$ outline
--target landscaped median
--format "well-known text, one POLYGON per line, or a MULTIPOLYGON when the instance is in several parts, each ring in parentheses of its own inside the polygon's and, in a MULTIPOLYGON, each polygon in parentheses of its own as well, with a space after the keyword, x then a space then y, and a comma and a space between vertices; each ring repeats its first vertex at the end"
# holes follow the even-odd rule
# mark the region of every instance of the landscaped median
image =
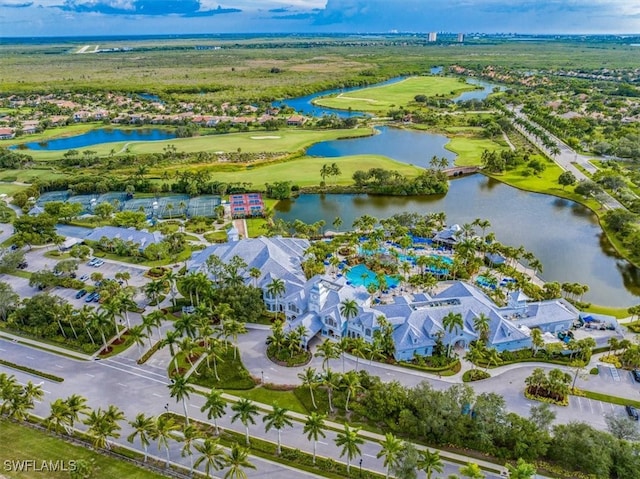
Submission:
POLYGON ((25 366, 20 365, 6 360, 0 359, 0 365, 8 367, 36 376, 56 382, 63 382, 64 380, 63 378, 47 373, 25 366))

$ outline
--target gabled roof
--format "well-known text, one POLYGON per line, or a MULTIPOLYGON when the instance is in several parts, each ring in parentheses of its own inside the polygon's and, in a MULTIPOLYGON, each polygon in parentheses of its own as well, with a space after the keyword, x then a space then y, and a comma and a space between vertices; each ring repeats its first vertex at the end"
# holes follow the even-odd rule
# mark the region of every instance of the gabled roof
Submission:
POLYGON ((85 240, 94 241, 99 241, 104 237, 111 239, 119 239, 126 242, 129 241, 139 245, 142 250, 151 244, 160 243, 164 237, 160 232, 155 232, 151 233, 147 231, 132 229, 134 228, 125 228, 110 226, 103 226, 95 229, 86 236, 85 240))

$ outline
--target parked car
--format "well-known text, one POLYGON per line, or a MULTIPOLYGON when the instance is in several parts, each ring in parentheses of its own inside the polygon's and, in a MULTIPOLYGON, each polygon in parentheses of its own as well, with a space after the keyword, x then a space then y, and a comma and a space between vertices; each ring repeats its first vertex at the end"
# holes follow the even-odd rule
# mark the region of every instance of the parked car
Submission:
POLYGON ((100 259, 96 258, 93 258, 87 262, 87 265, 90 266, 94 266, 94 264, 100 259))
POLYGON ((104 263, 104 261, 99 259, 93 264, 93 267, 97 268, 101 267, 104 263))
POLYGON ((93 301, 97 293, 93 292, 86 296, 85 301, 87 303, 89 303, 93 301))
POLYGON ((628 406, 625 406, 626 411, 629 417, 637 422, 640 418, 640 414, 636 408, 630 405, 626 405, 628 406))
POLYGON ((95 293, 95 296, 93 298, 93 302, 99 302, 100 298, 100 294, 99 293, 95 293))
POLYGON ((76 300, 77 299, 81 298, 87 294, 87 291, 84 289, 82 289, 77 292, 75 298, 76 296, 76 300))
POLYGON ((85 274, 83 275, 78 279, 81 281, 87 281, 90 277, 89 275, 85 274))
POLYGON ((28 263, 26 261, 22 261, 17 265, 17 269, 24 269, 28 267, 28 263))

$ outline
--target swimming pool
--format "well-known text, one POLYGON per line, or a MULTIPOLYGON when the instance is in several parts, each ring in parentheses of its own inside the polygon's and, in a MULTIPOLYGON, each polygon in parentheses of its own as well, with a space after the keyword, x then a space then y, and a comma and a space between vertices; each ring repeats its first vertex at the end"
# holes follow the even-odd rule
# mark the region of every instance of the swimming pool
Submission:
MULTIPOLYGON (((346 278, 348 279, 349 283, 355 286, 363 286, 367 287, 372 284, 377 287, 379 285, 376 274, 363 264, 358 264, 350 269, 346 274, 346 278)), ((388 288, 395 287, 399 284, 399 279, 395 276, 385 275, 388 288)))

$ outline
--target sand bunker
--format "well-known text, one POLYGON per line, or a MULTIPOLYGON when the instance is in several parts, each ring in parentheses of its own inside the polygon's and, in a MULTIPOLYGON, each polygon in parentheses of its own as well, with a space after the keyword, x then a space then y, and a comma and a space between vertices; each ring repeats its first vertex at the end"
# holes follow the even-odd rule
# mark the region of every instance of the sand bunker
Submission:
POLYGON ((269 139, 279 139, 282 137, 278 136, 253 136, 249 138, 256 140, 269 139))

